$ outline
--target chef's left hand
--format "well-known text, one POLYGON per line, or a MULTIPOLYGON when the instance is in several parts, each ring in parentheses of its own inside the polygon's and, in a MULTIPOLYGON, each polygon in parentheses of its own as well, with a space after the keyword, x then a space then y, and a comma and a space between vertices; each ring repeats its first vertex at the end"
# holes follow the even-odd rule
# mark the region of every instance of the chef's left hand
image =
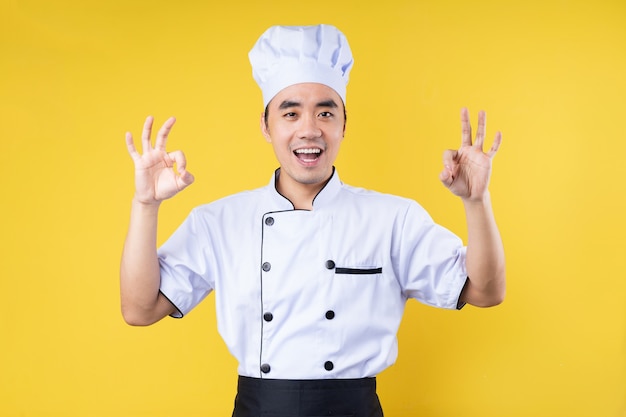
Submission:
POLYGON ((461 109, 462 141, 461 147, 457 150, 448 150, 444 152, 443 159, 444 168, 439 177, 443 184, 455 195, 468 202, 473 201, 480 201, 488 195, 488 188, 492 164, 492 160, 500 145, 502 137, 500 132, 496 133, 492 146, 487 153, 483 152, 483 148, 486 126, 486 115, 484 111, 480 111, 478 115, 478 125, 474 141, 473 142, 468 108, 461 109))

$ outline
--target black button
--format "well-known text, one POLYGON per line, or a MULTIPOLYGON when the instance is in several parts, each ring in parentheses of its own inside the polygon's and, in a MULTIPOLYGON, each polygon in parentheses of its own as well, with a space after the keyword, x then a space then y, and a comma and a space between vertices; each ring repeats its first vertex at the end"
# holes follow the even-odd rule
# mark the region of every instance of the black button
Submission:
POLYGON ((333 362, 329 361, 326 361, 324 365, 324 367, 327 371, 331 371, 334 367, 334 366, 333 362))
POLYGON ((325 265, 327 269, 333 269, 335 268, 335 264, 334 261, 331 260, 327 260, 325 265))
POLYGON ((271 368, 269 364, 262 364, 260 368, 261 372, 265 373, 266 374, 270 372, 271 368))
POLYGON ((271 267, 271 264, 268 262, 266 262, 262 264, 262 267, 263 271, 267 272, 270 271, 271 267))
POLYGON ((265 321, 269 322, 273 320, 273 314, 269 312, 265 312, 267 313, 264 313, 263 317, 265 321))
POLYGON ((274 218, 272 217, 267 217, 265 220, 265 224, 268 226, 272 226, 274 223, 274 218))
POLYGON ((335 315, 334 311, 330 310, 325 313, 325 317, 329 320, 332 320, 335 316, 335 315))

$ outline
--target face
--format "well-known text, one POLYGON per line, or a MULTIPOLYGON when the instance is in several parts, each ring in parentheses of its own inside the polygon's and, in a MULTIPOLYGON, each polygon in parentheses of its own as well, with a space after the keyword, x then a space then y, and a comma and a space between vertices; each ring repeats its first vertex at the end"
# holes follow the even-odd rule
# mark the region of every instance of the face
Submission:
POLYGON ((261 118, 261 129, 266 140, 271 143, 281 168, 278 185, 278 189, 285 195, 294 192, 300 193, 306 190, 317 192, 331 176, 334 163, 344 136, 345 124, 343 103, 339 95, 330 87, 316 83, 303 83, 290 86, 280 91, 268 104, 268 112, 267 125, 263 114, 261 118))

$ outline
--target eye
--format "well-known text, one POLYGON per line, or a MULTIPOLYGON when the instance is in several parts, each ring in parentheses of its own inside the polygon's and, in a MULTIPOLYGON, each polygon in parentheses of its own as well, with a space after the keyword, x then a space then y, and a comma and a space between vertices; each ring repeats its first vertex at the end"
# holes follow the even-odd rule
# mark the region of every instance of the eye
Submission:
POLYGON ((333 114, 331 112, 325 111, 319 114, 320 117, 324 118, 328 118, 333 116, 333 114))
POLYGON ((297 113, 295 112, 286 112, 288 113, 284 113, 283 117, 288 118, 293 118, 297 117, 297 113))

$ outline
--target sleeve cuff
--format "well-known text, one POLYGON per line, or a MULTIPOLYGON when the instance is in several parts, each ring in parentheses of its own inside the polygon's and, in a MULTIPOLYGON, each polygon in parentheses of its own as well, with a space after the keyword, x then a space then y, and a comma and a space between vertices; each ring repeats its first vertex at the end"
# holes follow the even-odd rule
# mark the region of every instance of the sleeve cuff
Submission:
POLYGON ((184 317, 184 315, 178 306, 164 293, 160 290, 159 292, 169 301, 176 310, 174 313, 170 314, 170 317, 179 319, 184 317))

